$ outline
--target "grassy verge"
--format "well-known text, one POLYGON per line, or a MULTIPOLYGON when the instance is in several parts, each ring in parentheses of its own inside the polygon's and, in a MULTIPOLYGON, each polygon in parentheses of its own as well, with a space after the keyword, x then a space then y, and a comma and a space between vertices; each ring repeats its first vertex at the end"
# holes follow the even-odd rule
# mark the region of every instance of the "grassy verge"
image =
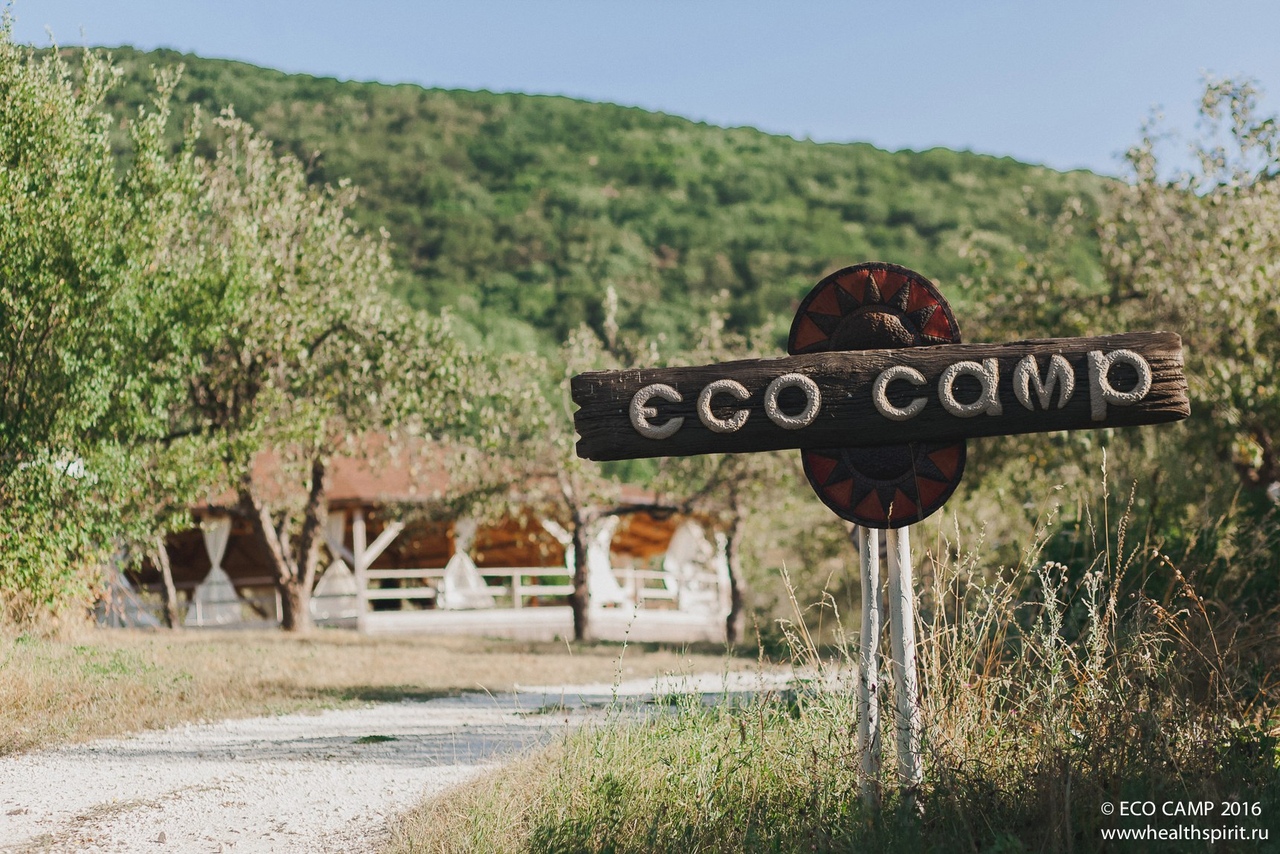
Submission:
MULTIPOLYGON (((1090 765, 1086 754, 1097 742, 1075 752, 1054 753, 1035 748, 1036 734, 985 757, 958 762, 935 742, 929 752, 930 775, 914 806, 892 795, 878 813, 862 806, 851 732, 852 703, 830 694, 795 703, 776 700, 736 709, 687 706, 677 714, 643 723, 580 732, 554 747, 434 799, 399 821, 390 852, 690 852, 761 851, 995 852, 1112 850, 1101 833, 1108 828, 1174 827, 1185 823, 1206 830, 1220 827, 1275 828, 1280 799, 1273 744, 1252 734, 1227 731, 1197 740, 1204 755, 1190 768, 1160 764, 1160 749, 1135 741, 1126 752, 1151 763, 1113 776, 1105 766, 1090 765), (1260 818, 1107 818, 1100 805, 1123 801, 1142 804, 1238 803, 1259 804, 1260 818)), ((1118 843, 1119 851, 1204 851, 1206 843, 1118 843)), ((1271 830, 1269 842, 1220 842, 1215 851, 1275 851, 1277 831, 1271 830)))
MULTIPOLYGON (((892 720, 885 720, 884 808, 865 809, 860 793, 851 682, 836 690, 814 687, 708 708, 691 700, 639 723, 620 716, 613 723, 569 735, 562 743, 425 803, 399 821, 390 851, 594 852, 719 851, 1049 852, 1206 850, 1205 839, 1110 842, 1105 834, 1127 829, 1240 831, 1241 837, 1222 836, 1212 851, 1280 851, 1280 761, 1275 700, 1265 662, 1233 639, 1265 628, 1213 625, 1211 609, 1184 580, 1164 603, 1120 592, 1140 552, 1124 550, 1122 529, 1116 551, 1073 573, 1060 564, 1039 562, 1032 547, 1023 566, 996 580, 981 572, 975 556, 933 558, 920 568, 924 588, 919 628, 926 780, 910 798, 893 786, 892 720), (1207 802, 1213 813, 1180 817, 1166 812, 1207 802)), ((793 635, 798 663, 848 673, 852 653, 822 659, 797 630, 793 635)), ((881 677, 881 708, 887 719, 893 710, 892 679, 881 677)))
POLYGON ((599 682, 695 671, 718 671, 726 667, 723 652, 689 653, 660 647, 631 645, 624 657, 616 644, 574 645, 448 637, 366 638, 344 632, 321 631, 299 638, 276 632, 140 632, 120 630, 87 630, 62 638, 0 634, 0 754, 194 721, 313 710, 408 698, 423 699, 466 690, 504 691, 516 685, 599 682))

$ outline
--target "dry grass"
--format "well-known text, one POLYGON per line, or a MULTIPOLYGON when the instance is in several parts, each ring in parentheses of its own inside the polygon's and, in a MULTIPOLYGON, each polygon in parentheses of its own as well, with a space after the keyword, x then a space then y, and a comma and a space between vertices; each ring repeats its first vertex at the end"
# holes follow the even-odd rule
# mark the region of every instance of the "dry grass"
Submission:
POLYGON ((463 784, 401 816, 392 823, 392 838, 384 850, 385 854, 409 854, 428 851, 437 854, 468 854, 482 851, 491 854, 511 854, 528 849, 532 827, 546 808, 546 800, 561 793, 563 789, 550 782, 560 779, 561 771, 567 771, 570 779, 579 779, 569 759, 570 755, 567 743, 559 742, 550 747, 518 758, 504 765, 500 773, 485 775, 463 784))
POLYGON ((519 684, 601 682, 725 668, 725 655, 631 645, 625 652, 616 644, 575 645, 454 637, 367 638, 345 632, 319 631, 300 638, 277 632, 153 632, 86 629, 60 638, 0 633, 0 755, 26 750, 196 721, 324 709, 406 698, 422 699, 469 690, 501 691, 519 684))

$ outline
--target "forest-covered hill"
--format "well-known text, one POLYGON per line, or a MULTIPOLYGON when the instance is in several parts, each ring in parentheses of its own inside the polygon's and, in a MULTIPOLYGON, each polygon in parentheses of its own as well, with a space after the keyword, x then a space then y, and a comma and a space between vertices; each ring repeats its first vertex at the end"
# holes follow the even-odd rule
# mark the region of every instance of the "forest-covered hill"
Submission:
MULTIPOLYGON (((364 191, 353 216, 368 229, 387 228, 402 272, 400 289, 412 304, 434 308, 450 305, 500 347, 546 346, 583 320, 599 325, 606 284, 618 290, 622 327, 682 341, 716 301, 728 311, 731 325, 744 329, 789 312, 824 272, 851 263, 880 259, 907 265, 934 279, 959 307, 994 295, 961 289, 979 254, 1014 265, 1020 246, 1037 247, 1045 241, 1049 222, 1072 195, 1092 206, 1105 180, 1084 171, 1066 174, 1001 158, 944 150, 885 152, 867 144, 818 144, 743 128, 725 129, 643 110, 555 97, 425 89, 417 86, 342 82, 164 51, 145 53, 119 47, 111 52, 126 76, 113 93, 111 108, 130 111, 154 90, 152 66, 186 65, 175 99, 184 120, 193 104, 212 114, 228 106, 306 163, 315 182, 352 181, 364 191)), ((1073 252, 1075 271, 1085 281, 1098 278, 1096 246, 1086 234, 1073 252)))

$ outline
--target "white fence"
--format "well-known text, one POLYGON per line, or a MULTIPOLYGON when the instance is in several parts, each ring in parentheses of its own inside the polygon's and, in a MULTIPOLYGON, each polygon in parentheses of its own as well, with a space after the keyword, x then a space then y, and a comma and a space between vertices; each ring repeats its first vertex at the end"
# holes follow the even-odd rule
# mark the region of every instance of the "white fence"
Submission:
MULTIPOLYGON (((280 624, 283 603, 271 577, 236 578, 236 599, 214 601, 193 596, 197 583, 179 584, 178 621, 182 624, 199 627, 270 627, 280 624), (239 619, 227 619, 228 610, 239 615, 239 619), (240 610, 224 607, 233 604, 240 610)), ((713 573, 701 573, 678 581, 671 573, 622 567, 612 573, 635 608, 684 609, 701 606, 712 611, 719 597, 718 580, 713 573)), ((573 591, 571 574, 565 567, 483 567, 478 569, 499 609, 518 609, 562 604, 573 591)), ((364 573, 369 587, 364 591, 364 610, 422 610, 434 608, 445 568, 410 568, 406 569, 369 569, 364 573)), ((348 625, 362 611, 354 596, 313 596, 313 611, 343 614, 339 617, 316 619, 321 624, 348 625)), ((157 620, 162 616, 163 587, 159 584, 145 585, 142 603, 157 620)))
MULTIPOLYGON (((479 567, 478 572, 485 579, 488 592, 506 607, 516 609, 544 604, 540 599, 571 596, 573 590, 571 573, 564 567, 479 567)), ((712 573, 701 573, 680 584, 669 572, 621 568, 613 570, 614 577, 636 607, 651 607, 661 602, 674 603, 669 607, 678 607, 682 599, 703 598, 718 593, 718 578, 712 573)), ((367 600, 400 600, 406 602, 434 602, 445 568, 415 568, 411 569, 369 569, 365 574, 371 585, 366 592, 367 600), (380 586, 383 581, 395 582, 394 586, 380 586)))

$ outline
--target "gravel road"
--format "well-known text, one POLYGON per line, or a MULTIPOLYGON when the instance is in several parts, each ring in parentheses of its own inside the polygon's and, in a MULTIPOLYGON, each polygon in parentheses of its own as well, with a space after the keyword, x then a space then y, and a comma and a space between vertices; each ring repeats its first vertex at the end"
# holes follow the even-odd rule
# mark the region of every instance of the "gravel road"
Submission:
POLYGON ((136 736, 0 758, 0 850, 8 852, 359 852, 376 850, 386 838, 388 819, 418 802, 423 796, 461 782, 521 750, 538 745, 599 714, 618 697, 638 705, 654 693, 748 691, 763 687, 759 675, 702 676, 607 685, 533 687, 499 695, 471 694, 422 702, 383 703, 360 709, 190 725, 136 736))

